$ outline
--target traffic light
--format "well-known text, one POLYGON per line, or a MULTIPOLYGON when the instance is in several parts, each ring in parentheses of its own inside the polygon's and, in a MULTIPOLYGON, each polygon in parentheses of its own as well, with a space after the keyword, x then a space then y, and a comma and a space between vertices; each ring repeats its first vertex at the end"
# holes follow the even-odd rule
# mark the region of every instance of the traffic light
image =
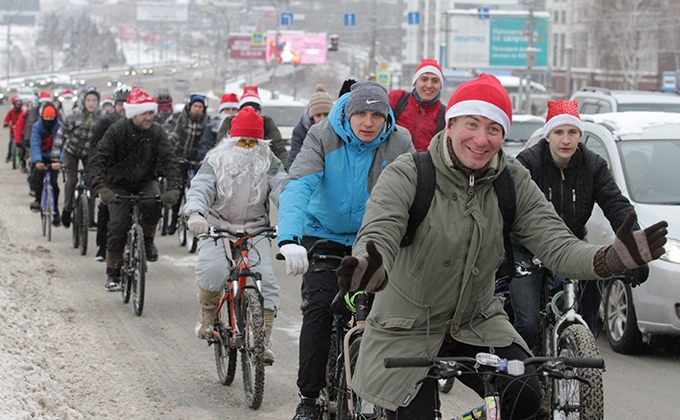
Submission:
POLYGON ((331 51, 338 51, 338 36, 336 35, 332 35, 329 37, 329 41, 328 50, 331 51))

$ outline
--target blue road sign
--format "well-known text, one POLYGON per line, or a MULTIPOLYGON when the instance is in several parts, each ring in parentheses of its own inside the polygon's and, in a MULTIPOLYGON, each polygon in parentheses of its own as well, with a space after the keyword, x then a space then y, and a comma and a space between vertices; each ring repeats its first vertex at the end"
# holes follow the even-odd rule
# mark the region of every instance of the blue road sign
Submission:
POLYGON ((294 20, 293 13, 282 13, 281 16, 281 25, 284 26, 292 26, 294 22, 294 20))
POLYGON ((420 13, 418 12, 409 12, 408 15, 408 24, 411 25, 419 25, 420 23, 420 13))
POLYGON ((486 19, 490 19, 489 12, 489 8, 487 7, 481 7, 477 9, 478 11, 478 18, 481 20, 486 19))
POLYGON ((344 17, 344 26, 355 26, 356 24, 356 15, 354 14, 345 14, 344 17))

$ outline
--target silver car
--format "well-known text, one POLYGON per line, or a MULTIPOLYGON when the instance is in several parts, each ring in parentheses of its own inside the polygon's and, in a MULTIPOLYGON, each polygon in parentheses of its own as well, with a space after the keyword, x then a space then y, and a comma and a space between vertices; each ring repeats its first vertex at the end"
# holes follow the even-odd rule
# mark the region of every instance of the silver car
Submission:
MULTIPOLYGON (((641 351, 653 335, 680 335, 680 114, 659 112, 620 112, 581 116, 586 130, 582 139, 586 147, 602 156, 608 163, 617 185, 634 206, 641 227, 645 228, 661 220, 668 221, 668 242, 665 247, 667 252, 660 259, 649 264, 650 272, 648 280, 634 289, 620 280, 606 281, 604 295, 605 329, 610 346, 617 352, 631 354, 641 351)), ((594 244, 608 245, 614 241, 614 231, 597 205, 587 225, 588 232, 586 240, 594 244)), ((533 145, 542 137, 539 129, 527 143, 527 148, 533 145)))

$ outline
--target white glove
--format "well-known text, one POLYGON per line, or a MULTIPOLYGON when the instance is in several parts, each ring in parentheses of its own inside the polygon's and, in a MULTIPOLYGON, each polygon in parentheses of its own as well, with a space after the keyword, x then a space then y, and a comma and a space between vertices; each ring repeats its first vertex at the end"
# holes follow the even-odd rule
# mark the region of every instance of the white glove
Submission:
POLYGON ((286 262, 286 274, 295 276, 303 274, 308 270, 308 262, 307 251, 304 247, 297 244, 289 244, 291 243, 281 246, 280 251, 285 258, 286 262))
POLYGON ((193 236, 197 237, 202 234, 207 234, 209 231, 209 225, 207 221, 204 217, 199 214, 193 214, 189 219, 187 223, 187 227, 193 236))

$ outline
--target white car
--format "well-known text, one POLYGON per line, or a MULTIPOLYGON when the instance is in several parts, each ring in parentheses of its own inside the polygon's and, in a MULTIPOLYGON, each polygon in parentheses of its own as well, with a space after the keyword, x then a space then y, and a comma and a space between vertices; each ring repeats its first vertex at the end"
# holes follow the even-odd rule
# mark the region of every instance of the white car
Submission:
MULTIPOLYGON (((611 347, 617 352, 631 354, 641 351, 644 343, 649 344, 652 335, 680 335, 680 164, 680 114, 659 112, 620 112, 593 115, 581 115, 585 128, 585 133, 582 139, 586 147, 602 156, 607 162, 615 180, 622 192, 632 203, 638 216, 638 222, 643 229, 661 220, 669 222, 666 252, 661 258, 649 264, 650 273, 647 281, 634 289, 620 280, 605 282, 604 301, 606 334, 611 347)), ((597 205, 587 225, 588 233, 586 239, 589 243, 607 245, 613 242, 615 233, 597 205)), ((534 145, 542 136, 539 130, 527 143, 527 147, 534 145)))

